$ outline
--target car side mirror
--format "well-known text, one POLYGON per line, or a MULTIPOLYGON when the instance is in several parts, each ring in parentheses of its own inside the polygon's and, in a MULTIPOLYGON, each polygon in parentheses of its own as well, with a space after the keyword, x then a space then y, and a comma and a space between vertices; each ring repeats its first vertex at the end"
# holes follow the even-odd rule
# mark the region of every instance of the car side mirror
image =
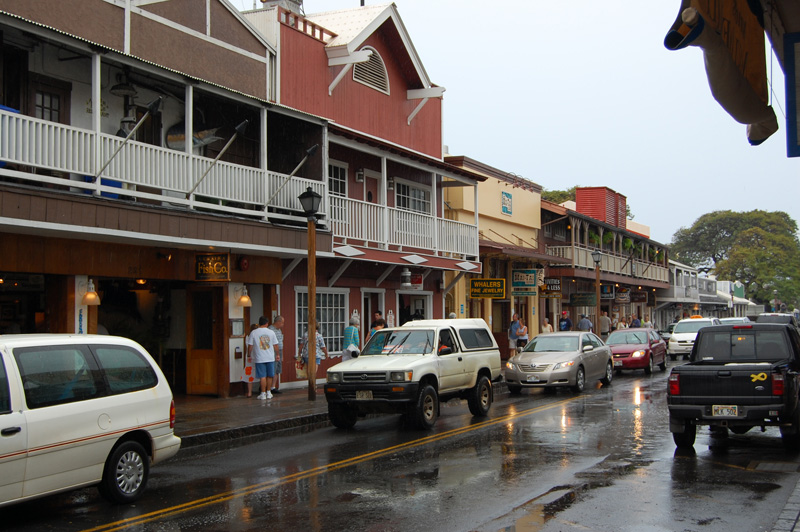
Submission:
POLYGON ((451 347, 447 347, 445 346, 440 349, 438 353, 440 355, 444 355, 451 354, 453 351, 451 347))
POLYGON ((594 348, 594 346, 590 344, 588 345, 583 346, 582 350, 583 352, 587 352, 593 350, 594 348))

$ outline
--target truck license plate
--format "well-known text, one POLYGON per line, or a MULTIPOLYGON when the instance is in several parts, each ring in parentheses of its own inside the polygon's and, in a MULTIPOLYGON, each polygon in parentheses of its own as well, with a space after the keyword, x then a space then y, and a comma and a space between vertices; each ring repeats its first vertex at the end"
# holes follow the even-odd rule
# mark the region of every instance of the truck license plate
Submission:
POLYGON ((370 390, 357 390, 356 393, 356 399, 359 400, 372 400, 373 398, 372 391, 370 390))
POLYGON ((730 417, 734 417, 738 416, 738 405, 712 405, 712 416, 717 417, 717 416, 730 417))
POLYGON ((527 382, 539 382, 539 377, 536 375, 528 375, 527 378, 527 382))

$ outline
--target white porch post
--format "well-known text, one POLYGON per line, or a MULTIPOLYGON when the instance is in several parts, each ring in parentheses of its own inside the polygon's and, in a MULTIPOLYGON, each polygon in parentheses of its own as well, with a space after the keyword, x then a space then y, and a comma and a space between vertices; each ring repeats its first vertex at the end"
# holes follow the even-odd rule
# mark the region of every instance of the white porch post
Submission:
MULTIPOLYGON (((94 165, 92 168, 92 175, 102 166, 101 155, 101 104, 101 55, 95 52, 92 56, 92 84, 91 88, 92 100, 92 128, 94 135, 94 165)), ((93 195, 99 195, 99 187, 102 181, 98 178, 94 184, 93 195)))

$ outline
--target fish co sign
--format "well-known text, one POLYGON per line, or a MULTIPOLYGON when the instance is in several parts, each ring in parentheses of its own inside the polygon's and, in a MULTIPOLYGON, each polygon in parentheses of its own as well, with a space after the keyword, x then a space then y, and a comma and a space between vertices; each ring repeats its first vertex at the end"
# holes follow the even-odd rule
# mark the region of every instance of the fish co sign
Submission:
POLYGON ((222 254, 196 254, 195 279, 199 281, 230 281, 229 255, 226 253, 222 254))

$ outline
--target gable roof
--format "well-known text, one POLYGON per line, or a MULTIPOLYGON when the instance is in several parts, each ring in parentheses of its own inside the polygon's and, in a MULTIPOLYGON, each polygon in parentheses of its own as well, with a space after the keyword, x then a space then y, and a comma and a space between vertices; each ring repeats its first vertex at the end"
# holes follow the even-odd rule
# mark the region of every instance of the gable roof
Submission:
POLYGON ((326 45, 326 52, 329 58, 348 56, 362 47, 368 38, 388 21, 390 25, 386 27, 387 37, 391 40, 397 40, 398 46, 393 46, 393 50, 398 50, 398 59, 401 63, 408 62, 409 70, 413 70, 416 74, 422 87, 429 88, 433 85, 427 73, 404 25, 394 3, 380 5, 366 6, 345 10, 340 10, 308 15, 305 18, 337 34, 326 45), (399 53, 402 48, 407 54, 399 53))

